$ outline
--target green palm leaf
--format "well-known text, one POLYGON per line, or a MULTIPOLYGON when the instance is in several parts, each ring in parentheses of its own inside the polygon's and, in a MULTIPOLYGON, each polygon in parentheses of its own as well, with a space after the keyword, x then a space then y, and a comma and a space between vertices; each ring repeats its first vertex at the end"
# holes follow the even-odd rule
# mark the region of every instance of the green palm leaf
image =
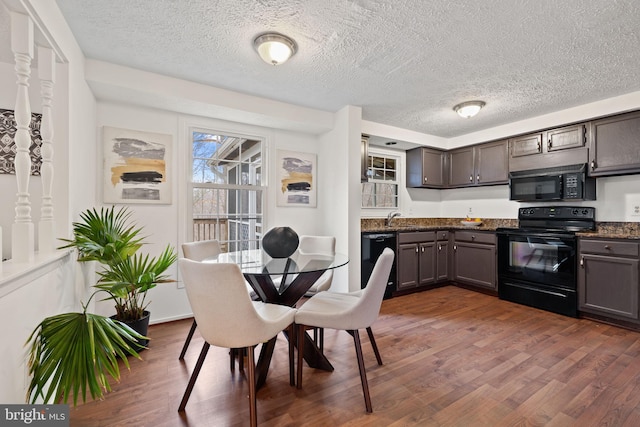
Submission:
POLYGON ((122 360, 128 370, 129 364, 126 357, 128 354, 140 358, 139 354, 127 343, 136 339, 148 339, 122 323, 103 316, 85 313, 66 313, 46 318, 37 326, 28 338, 26 345, 30 346, 28 362, 29 373, 32 377, 27 394, 27 400, 34 404, 41 397, 46 404, 52 400, 67 403, 72 395, 75 406, 80 396, 85 402, 88 390, 92 399, 101 399, 105 391, 111 391, 108 375, 118 382, 120 375, 118 359, 122 360))

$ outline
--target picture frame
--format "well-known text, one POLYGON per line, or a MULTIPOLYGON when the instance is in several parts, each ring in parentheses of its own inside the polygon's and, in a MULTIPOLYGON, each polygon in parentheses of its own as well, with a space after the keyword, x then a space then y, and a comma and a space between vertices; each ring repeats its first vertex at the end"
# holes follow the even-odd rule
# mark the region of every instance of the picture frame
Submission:
POLYGON ((173 139, 172 135, 104 126, 102 131, 103 149, 103 199, 105 203, 121 204, 126 203, 159 204, 168 204, 172 203, 171 180, 172 149, 173 139))
POLYGON ((317 203, 317 162, 315 154, 282 150, 277 150, 276 160, 277 180, 278 188, 276 202, 277 206, 288 207, 316 207, 317 203))

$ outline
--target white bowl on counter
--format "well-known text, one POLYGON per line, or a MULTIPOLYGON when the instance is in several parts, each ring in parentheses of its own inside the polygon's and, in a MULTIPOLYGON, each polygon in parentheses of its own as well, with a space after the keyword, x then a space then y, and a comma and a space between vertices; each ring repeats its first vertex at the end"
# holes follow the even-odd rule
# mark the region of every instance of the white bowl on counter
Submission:
POLYGON ((481 225, 482 223, 482 221, 463 221, 465 220, 461 221, 461 224, 466 227, 477 227, 481 225))

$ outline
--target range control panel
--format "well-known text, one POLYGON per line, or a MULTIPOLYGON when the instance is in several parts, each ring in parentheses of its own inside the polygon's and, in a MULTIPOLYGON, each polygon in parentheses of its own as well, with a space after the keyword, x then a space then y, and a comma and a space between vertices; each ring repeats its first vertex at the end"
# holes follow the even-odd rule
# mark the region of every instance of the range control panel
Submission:
POLYGON ((560 206, 548 206, 546 207, 530 207, 520 208, 518 218, 521 219, 554 219, 563 220, 580 219, 595 220, 595 207, 582 207, 560 206))

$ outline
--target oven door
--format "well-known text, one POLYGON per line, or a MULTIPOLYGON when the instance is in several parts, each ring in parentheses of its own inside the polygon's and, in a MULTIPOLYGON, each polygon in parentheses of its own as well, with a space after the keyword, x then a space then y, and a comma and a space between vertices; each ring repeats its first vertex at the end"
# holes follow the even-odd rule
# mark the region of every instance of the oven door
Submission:
POLYGON ((513 172, 510 181, 510 200, 523 201, 544 201, 561 200, 563 197, 563 180, 561 174, 529 176, 517 177, 513 172))
POLYGON ((497 233, 498 245, 498 276, 502 279, 514 280, 520 282, 529 282, 542 284, 546 286, 563 288, 572 290, 576 290, 576 280, 577 260, 576 249, 577 245, 575 236, 570 234, 516 230, 511 232, 507 231, 501 231, 497 233))

